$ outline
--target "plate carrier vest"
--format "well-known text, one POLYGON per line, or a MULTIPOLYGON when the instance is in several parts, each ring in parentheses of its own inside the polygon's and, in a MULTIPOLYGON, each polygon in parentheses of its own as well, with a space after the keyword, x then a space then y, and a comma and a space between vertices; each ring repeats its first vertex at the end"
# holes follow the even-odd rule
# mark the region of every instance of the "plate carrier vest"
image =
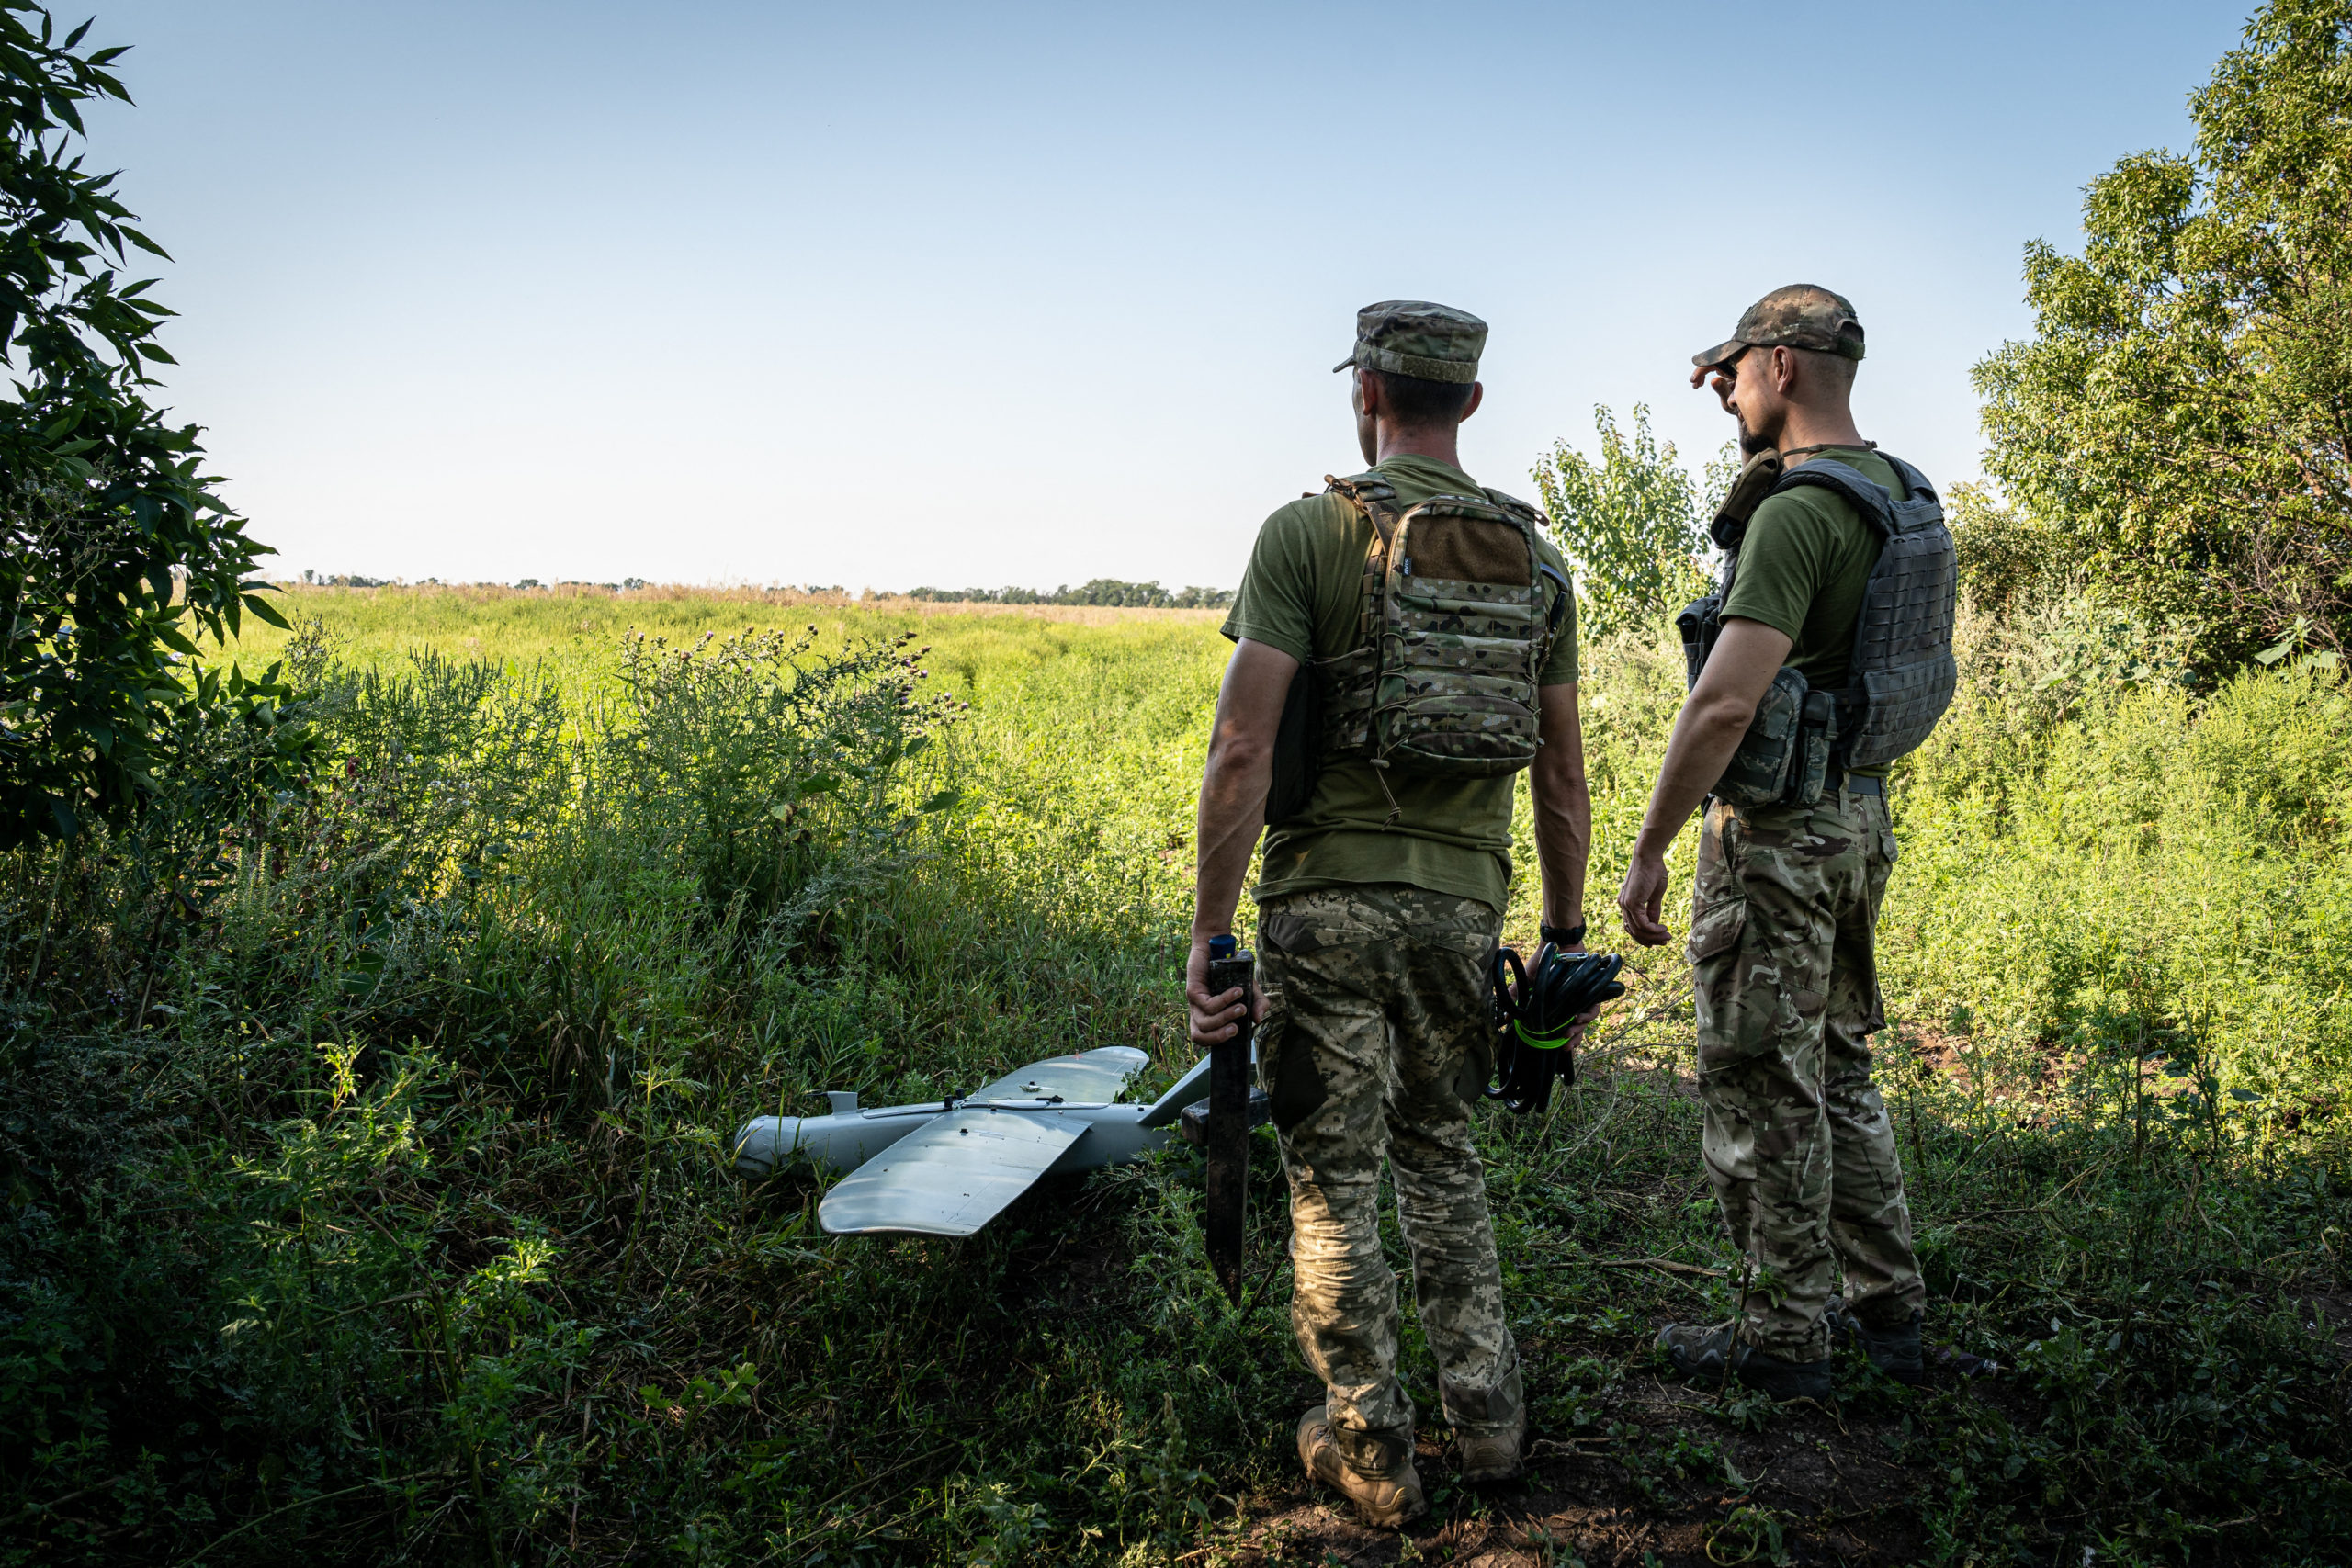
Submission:
MULTIPOLYGON (((1938 497, 1925 475, 1900 459, 1880 452, 1907 491, 1902 501, 1848 464, 1821 457, 1788 469, 1770 487, 1769 496, 1808 485, 1826 489, 1846 500, 1881 540, 1881 549, 1859 609, 1847 686, 1838 693, 1814 690, 1792 666, 1781 670, 1713 795, 1736 805, 1811 805, 1839 785, 1844 771, 1892 762, 1923 743, 1950 705, 1957 683, 1952 641, 1957 590, 1956 550, 1938 497)), ((1721 613, 1735 581, 1747 516, 1725 510, 1710 531, 1728 558, 1718 592, 1693 603, 1679 617, 1691 687, 1721 631, 1721 613)))
MULTIPOLYGON (((1393 486, 1376 471, 1344 479, 1327 476, 1327 488, 1363 513, 1374 526, 1364 568, 1359 641, 1345 652, 1302 666, 1285 704, 1266 820, 1276 823, 1306 808, 1320 765, 1335 760, 1365 760, 1386 790, 1390 768, 1419 776, 1465 778, 1505 776, 1531 765, 1540 746, 1537 682, 1571 592, 1566 578, 1542 559, 1535 544, 1544 514, 1525 502, 1490 489, 1475 497, 1442 493, 1400 513, 1393 486), (1545 579, 1558 589, 1547 610, 1545 579)), ((1390 825, 1398 813, 1392 791, 1390 825)))

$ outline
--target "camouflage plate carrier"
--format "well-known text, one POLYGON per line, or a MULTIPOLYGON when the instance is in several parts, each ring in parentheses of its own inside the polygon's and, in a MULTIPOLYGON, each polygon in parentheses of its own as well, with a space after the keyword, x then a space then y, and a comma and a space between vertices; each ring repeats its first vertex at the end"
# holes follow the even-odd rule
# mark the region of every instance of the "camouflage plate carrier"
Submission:
POLYGON ((1565 576, 1543 561, 1535 547, 1543 513, 1526 503, 1491 489, 1477 496, 1439 495, 1400 513, 1393 487, 1376 471, 1326 483, 1372 522, 1374 533, 1365 562, 1360 641, 1348 651, 1302 668, 1286 707, 1268 820, 1278 821, 1305 808, 1319 765, 1340 758, 1367 761, 1387 788, 1386 771, 1460 778, 1502 776, 1530 766, 1540 746, 1537 682, 1571 591, 1565 576), (1546 606, 1546 578, 1558 589, 1546 606))
POLYGON ((1957 682, 1952 643, 1957 586, 1956 547, 1935 491, 1924 474, 1882 452, 1907 491, 1902 501, 1848 464, 1819 458, 1781 473, 1774 453, 1753 459, 1711 532, 1729 557, 1719 592, 1691 604, 1679 618, 1691 687, 1721 631, 1721 609, 1730 592, 1747 518, 1766 496, 1809 485, 1826 489, 1848 501, 1883 542, 1860 609, 1847 687, 1839 693, 1814 690, 1793 666, 1781 669, 1713 795, 1736 806, 1815 805, 1850 768, 1883 765, 1913 750, 1927 739, 1951 702, 1957 682), (1768 489, 1752 482, 1774 475, 1768 489))

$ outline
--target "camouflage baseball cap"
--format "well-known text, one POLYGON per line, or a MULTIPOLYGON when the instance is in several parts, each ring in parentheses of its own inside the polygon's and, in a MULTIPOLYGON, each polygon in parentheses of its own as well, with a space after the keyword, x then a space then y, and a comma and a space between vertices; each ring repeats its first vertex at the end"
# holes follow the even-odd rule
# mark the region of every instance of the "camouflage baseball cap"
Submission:
POLYGON ((1849 301, 1840 295, 1815 285, 1791 285, 1771 291, 1746 310, 1730 339, 1692 356, 1692 365, 1703 369, 1718 366, 1736 356, 1745 347, 1784 345, 1834 354, 1858 361, 1864 357, 1864 333, 1849 301))
POLYGON ((1468 313, 1428 301, 1389 300, 1368 306, 1359 311, 1356 344, 1350 356, 1333 368, 1335 372, 1357 365, 1387 373, 1462 385, 1476 380, 1477 364, 1488 330, 1487 322, 1468 313))

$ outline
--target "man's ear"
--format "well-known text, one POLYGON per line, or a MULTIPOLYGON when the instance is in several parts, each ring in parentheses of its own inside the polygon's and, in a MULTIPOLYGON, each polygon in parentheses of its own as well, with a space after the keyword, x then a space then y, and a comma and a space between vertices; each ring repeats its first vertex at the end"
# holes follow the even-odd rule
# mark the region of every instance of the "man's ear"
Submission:
POLYGON ((1360 366, 1351 369, 1352 392, 1351 400, 1355 412, 1361 415, 1374 414, 1379 407, 1379 385, 1375 377, 1360 366))
POLYGON ((1473 381, 1469 398, 1460 416, 1460 421, 1465 421, 1477 412, 1483 400, 1483 382, 1473 381))
POLYGON ((1800 355, 1785 345, 1774 345, 1770 352, 1773 386, 1781 398, 1788 399, 1793 395, 1801 377, 1800 355))

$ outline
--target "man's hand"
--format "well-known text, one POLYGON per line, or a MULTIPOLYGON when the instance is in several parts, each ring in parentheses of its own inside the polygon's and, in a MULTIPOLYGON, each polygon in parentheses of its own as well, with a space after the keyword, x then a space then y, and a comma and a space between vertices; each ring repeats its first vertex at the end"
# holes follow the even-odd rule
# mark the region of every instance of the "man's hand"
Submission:
POLYGON ((1667 885, 1666 852, 1723 773, 1754 718, 1758 705, 1792 647, 1789 636, 1772 627, 1743 617, 1727 618, 1696 684, 1679 715, 1642 828, 1632 848, 1628 869, 1618 900, 1624 928, 1635 941, 1653 947, 1666 942, 1668 934, 1660 918, 1667 885))
POLYGON ((1617 900, 1625 931, 1642 945, 1656 947, 1664 944, 1670 934, 1661 919, 1664 897, 1668 885, 1668 874, 1662 857, 1636 854, 1630 863, 1617 900))
MULTIPOLYGON (((1190 1037, 1194 1044, 1205 1047, 1227 1042, 1235 1036, 1243 1013, 1243 990, 1238 987, 1214 996, 1205 989, 1211 934, 1195 932, 1186 967, 1186 990, 1190 1017, 1190 1037)), ((1261 992, 1255 999, 1251 1021, 1261 1021, 1266 1012, 1266 999, 1261 992)))
POLYGON ((1737 366, 1749 351, 1744 347, 1729 360, 1718 364, 1693 368, 1690 379, 1690 386, 1695 389, 1709 382, 1712 377, 1712 388, 1726 412, 1735 412, 1730 398, 1737 387, 1737 366))

